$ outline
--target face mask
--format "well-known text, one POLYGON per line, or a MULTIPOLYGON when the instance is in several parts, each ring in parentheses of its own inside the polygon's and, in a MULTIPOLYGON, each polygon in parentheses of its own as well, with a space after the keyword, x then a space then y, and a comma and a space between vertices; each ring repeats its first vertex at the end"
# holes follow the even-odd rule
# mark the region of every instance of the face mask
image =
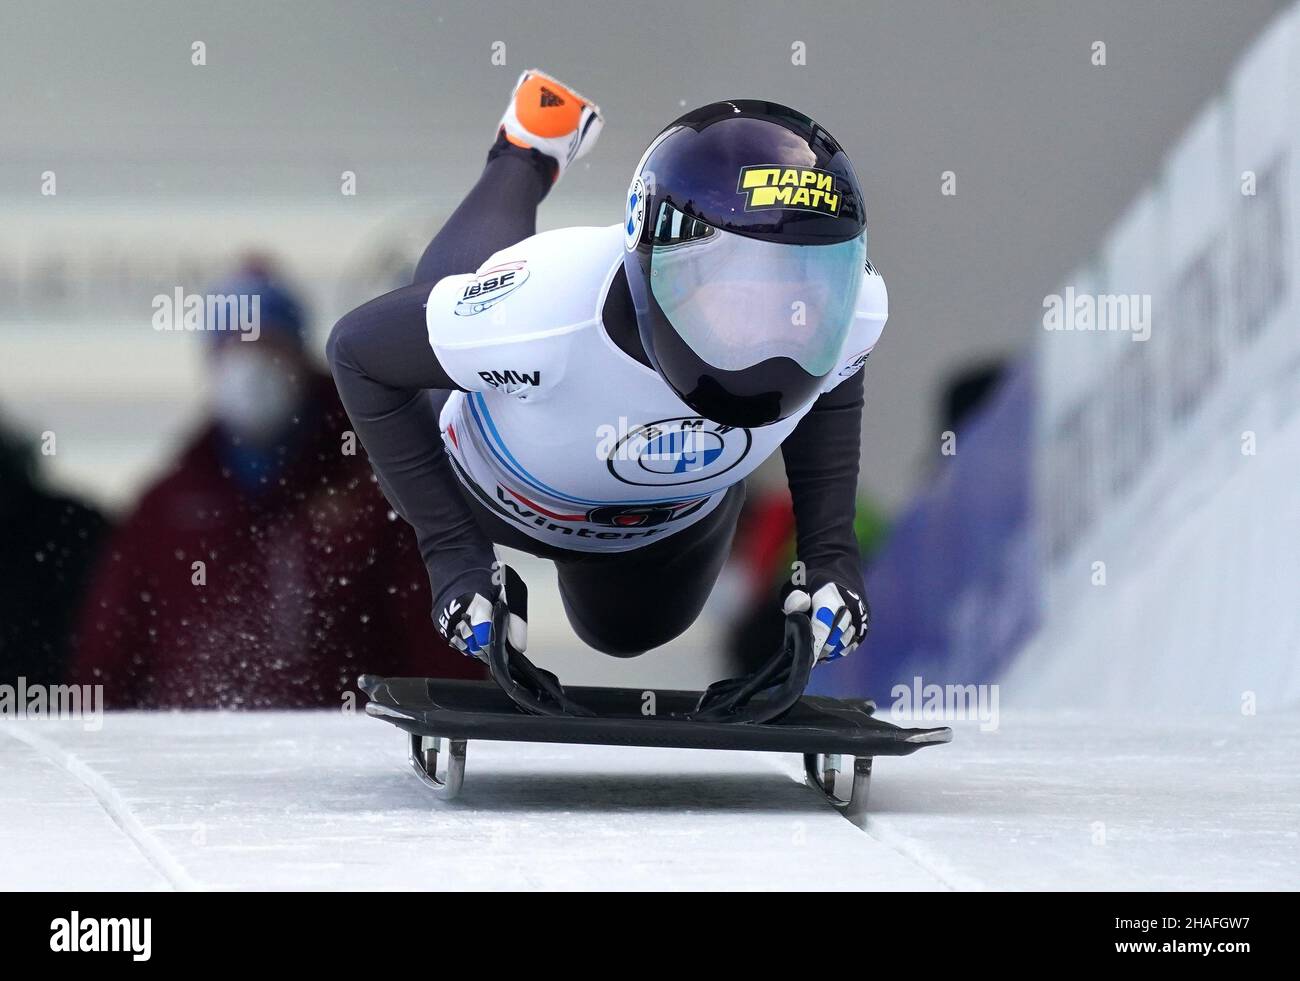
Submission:
POLYGON ((299 382, 286 369, 264 354, 238 345, 218 354, 212 371, 213 393, 213 412, 221 426, 235 436, 255 442, 268 442, 284 430, 299 405, 299 382))

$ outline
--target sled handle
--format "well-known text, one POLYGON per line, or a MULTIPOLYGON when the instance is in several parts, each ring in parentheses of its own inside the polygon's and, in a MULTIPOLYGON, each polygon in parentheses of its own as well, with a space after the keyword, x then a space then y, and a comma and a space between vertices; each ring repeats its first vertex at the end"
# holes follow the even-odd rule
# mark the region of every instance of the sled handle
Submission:
MULTIPOLYGON (((700 722, 757 723, 773 721, 790 710, 804 693, 815 661, 814 637, 809 617, 800 611, 786 615, 783 645, 765 665, 751 675, 716 682, 703 692, 687 719, 700 722)), ((488 665, 493 680, 519 708, 530 714, 593 718, 598 714, 571 699, 555 674, 538 667, 509 643, 508 628, 511 609, 504 595, 494 604, 491 642, 487 646, 488 665)))
POLYGON ((491 642, 488 646, 488 666, 493 679, 518 706, 531 714, 555 716, 594 717, 594 713, 578 704, 568 697, 555 674, 538 667, 508 642, 508 628, 511 611, 504 596, 494 604, 491 642))
POLYGON ((690 717, 698 721, 751 722, 769 722, 786 713, 799 700, 807 686, 815 660, 814 639, 810 619, 804 612, 786 614, 783 645, 765 665, 751 675, 716 682, 703 693, 690 717))

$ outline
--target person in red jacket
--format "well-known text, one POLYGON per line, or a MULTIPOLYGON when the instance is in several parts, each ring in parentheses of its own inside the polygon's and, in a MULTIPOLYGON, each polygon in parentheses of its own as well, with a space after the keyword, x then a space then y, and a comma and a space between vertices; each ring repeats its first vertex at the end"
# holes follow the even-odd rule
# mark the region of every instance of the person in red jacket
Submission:
POLYGON ((104 685, 105 703, 113 707, 261 708, 340 706, 359 673, 482 678, 481 668, 444 646, 429 626, 430 595, 419 552, 392 515, 363 458, 349 450, 350 425, 328 377, 312 368, 304 353, 302 310, 292 295, 262 274, 239 278, 215 293, 258 298, 257 335, 214 331, 209 360, 213 392, 213 419, 194 439, 169 473, 151 487, 105 548, 82 615, 74 681, 104 685))

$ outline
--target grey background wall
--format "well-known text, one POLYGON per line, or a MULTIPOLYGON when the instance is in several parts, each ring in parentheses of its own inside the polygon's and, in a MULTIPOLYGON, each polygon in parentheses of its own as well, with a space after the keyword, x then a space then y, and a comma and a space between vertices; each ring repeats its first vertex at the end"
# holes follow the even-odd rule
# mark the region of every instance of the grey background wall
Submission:
MULTIPOLYGON (((360 202, 374 208, 445 210, 473 177, 510 85, 519 69, 536 65, 556 73, 602 104, 610 124, 590 163, 558 188, 543 223, 616 222, 630 169, 649 136, 685 107, 722 97, 757 96, 795 104, 817 117, 848 146, 869 193, 871 254, 890 286, 892 319, 869 382, 864 483, 891 503, 901 501, 939 445, 932 401, 943 374, 958 364, 1015 349, 1035 330, 1042 297, 1089 249, 1158 165, 1161 155, 1199 105, 1218 88, 1239 51, 1283 4, 1277 0, 1093 0, 1089 2, 753 2, 665 0, 649 5, 500 1, 480 4, 208 2, 6 4, 0 18, 0 200, 11 218, 0 229, 0 259, 10 280, 30 272, 15 238, 42 221, 41 207, 62 209, 64 234, 75 234, 75 218, 111 205, 164 210, 173 233, 192 241, 222 233, 205 216, 229 207, 288 214, 292 207, 337 207, 339 171, 357 172, 360 202), (59 202, 39 199, 39 174, 49 168, 59 174, 59 202), (940 173, 956 173, 956 196, 940 195, 940 173), (190 65, 190 44, 207 45, 207 66, 190 65), (494 41, 506 42, 506 67, 490 62, 494 41), (1090 63, 1094 41, 1108 46, 1105 67, 1090 63), (807 65, 791 64, 794 41, 806 42, 807 65)), ((52 359, 34 367, 53 383, 71 369, 52 359)))

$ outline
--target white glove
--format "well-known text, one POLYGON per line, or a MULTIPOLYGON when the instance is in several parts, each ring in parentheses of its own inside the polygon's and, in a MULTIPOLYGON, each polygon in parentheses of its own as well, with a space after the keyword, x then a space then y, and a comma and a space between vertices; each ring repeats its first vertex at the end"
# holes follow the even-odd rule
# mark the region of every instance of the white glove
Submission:
POLYGON ((453 598, 438 612, 437 623, 439 631, 452 647, 464 654, 482 659, 486 659, 486 650, 491 640, 493 609, 492 603, 480 593, 466 593, 453 598))
POLYGON ((860 643, 865 634, 869 619, 868 608, 862 597, 847 587, 828 582, 811 594, 802 589, 792 589, 786 597, 783 607, 785 613, 802 612, 809 614, 813 629, 814 647, 817 651, 816 663, 838 659, 852 652, 860 643))
MULTIPOLYGON (((488 599, 481 590, 460 594, 447 602, 436 617, 437 628, 449 644, 462 653, 485 661, 492 638, 494 600, 488 599)), ((499 595, 505 595, 510 612, 507 631, 507 640, 521 654, 527 649, 527 587, 513 570, 503 566, 501 570, 503 574, 499 595)))

